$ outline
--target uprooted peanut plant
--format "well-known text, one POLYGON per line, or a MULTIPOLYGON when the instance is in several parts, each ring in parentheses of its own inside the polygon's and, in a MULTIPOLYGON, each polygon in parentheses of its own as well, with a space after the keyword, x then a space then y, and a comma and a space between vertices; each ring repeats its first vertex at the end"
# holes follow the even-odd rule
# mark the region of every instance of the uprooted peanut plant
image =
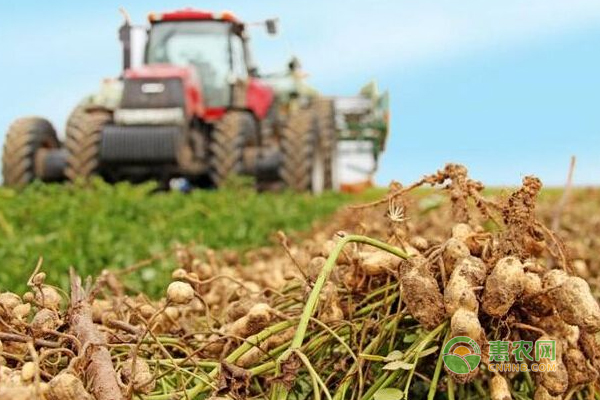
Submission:
POLYGON ((600 308, 587 282, 594 282, 598 268, 598 216, 565 210, 560 233, 548 230, 549 204, 537 209, 541 182, 535 177, 524 177, 522 186, 506 196, 486 197, 482 184, 469 178, 463 166, 453 164, 407 187, 394 182, 383 200, 342 211, 331 223, 300 244, 293 244, 280 232, 281 249, 259 249, 241 258, 229 252, 196 251, 182 246, 173 251, 179 265, 161 300, 126 291, 121 280, 124 271, 108 271, 84 284, 72 270, 70 295, 47 284, 42 262, 28 280, 30 291, 22 296, 7 292, 0 295, 0 399, 97 400, 140 398, 151 400, 190 399, 401 399, 586 399, 600 396, 596 385, 600 370, 600 348, 595 334, 600 330, 600 308), (554 372, 491 372, 489 342, 555 340, 557 358, 554 372), (448 338, 467 335, 481 348, 481 363, 469 373, 457 374, 445 367, 441 352, 448 338), (433 186, 436 190, 420 191, 420 186, 433 186))

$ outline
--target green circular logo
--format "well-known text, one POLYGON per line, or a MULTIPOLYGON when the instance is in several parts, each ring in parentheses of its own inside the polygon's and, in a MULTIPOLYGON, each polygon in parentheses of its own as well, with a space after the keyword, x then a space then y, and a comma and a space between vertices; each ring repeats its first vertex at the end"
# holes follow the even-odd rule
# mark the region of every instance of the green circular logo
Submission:
POLYGON ((444 363, 449 370, 457 374, 467 374, 475 370, 478 366, 481 360, 481 351, 479 345, 471 338, 464 336, 457 336, 448 341, 444 347, 443 352, 443 359, 444 363))

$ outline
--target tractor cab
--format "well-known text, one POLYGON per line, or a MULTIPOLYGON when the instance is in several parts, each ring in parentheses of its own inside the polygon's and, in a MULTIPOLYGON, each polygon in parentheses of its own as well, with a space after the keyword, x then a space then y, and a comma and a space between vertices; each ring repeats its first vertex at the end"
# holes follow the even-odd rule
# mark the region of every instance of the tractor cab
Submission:
MULTIPOLYGON (((226 109, 233 108, 250 109, 261 118, 266 114, 265 104, 255 104, 253 98, 262 99, 273 96, 264 93, 270 89, 256 78, 256 68, 252 63, 247 41, 246 24, 242 23, 231 13, 226 11, 217 13, 191 9, 160 13, 152 13, 148 16, 150 27, 131 26, 127 16, 120 30, 120 36, 123 46, 123 64, 125 83, 124 93, 128 92, 127 79, 146 79, 158 78, 167 79, 170 72, 171 79, 181 79, 183 70, 188 70, 186 80, 197 86, 184 88, 188 98, 191 92, 193 98, 187 100, 187 108, 198 111, 200 105, 203 110, 195 114, 199 118, 211 120, 220 118, 226 109)), ((265 24, 269 33, 276 33, 275 20, 266 20, 265 24)), ((147 85, 143 87, 154 94, 163 87, 159 85, 147 85)), ((139 96, 156 99, 161 96, 145 96, 143 92, 139 96)))
POLYGON ((247 49, 245 45, 245 39, 244 26, 230 13, 223 13, 217 14, 199 11, 186 10, 161 14, 150 14, 149 19, 151 23, 145 57, 146 65, 165 64, 193 68, 201 84, 206 106, 210 108, 217 107, 226 107, 232 103, 230 87, 239 80, 246 80, 248 76, 247 49))

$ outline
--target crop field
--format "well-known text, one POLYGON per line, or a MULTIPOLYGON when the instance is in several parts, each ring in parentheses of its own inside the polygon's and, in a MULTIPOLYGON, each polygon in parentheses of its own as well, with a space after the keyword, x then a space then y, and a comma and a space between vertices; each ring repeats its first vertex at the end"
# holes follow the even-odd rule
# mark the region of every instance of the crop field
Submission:
POLYGON ((600 396, 596 383, 600 369, 598 278, 600 267, 600 189, 544 190, 536 177, 525 177, 520 188, 486 189, 460 165, 450 164, 417 182, 400 184, 354 196, 330 193, 320 197, 287 193, 258 194, 240 182, 220 192, 153 193, 153 186, 106 185, 97 181, 90 189, 72 186, 33 186, 20 193, 0 190, 1 282, 0 309, 1 377, 11 384, 0 385, 0 398, 95 399, 367 399, 371 400, 432 399, 594 399, 600 396), (553 354, 532 349, 539 343, 552 343, 553 354), (527 359, 512 350, 523 344, 527 359), (94 279, 81 281, 89 273, 94 279))
MULTIPOLYGON (((243 182, 232 182, 228 188, 218 191, 194 191, 188 194, 177 192, 155 192, 154 184, 135 186, 124 183, 112 187, 99 180, 87 188, 59 185, 33 185, 20 192, 0 187, 0 257, 3 267, 0 271, 0 288, 25 292, 27 279, 41 256, 49 281, 66 289, 68 285, 68 268, 73 265, 82 276, 97 276, 104 268, 122 269, 147 259, 156 259, 127 280, 134 288, 154 295, 160 293, 175 264, 168 254, 176 244, 191 245, 215 249, 244 250, 274 244, 274 233, 278 230, 293 232, 305 231, 346 203, 360 200, 343 194, 327 193, 317 199, 311 196, 291 193, 257 193, 243 182)), ((377 195, 375 190, 360 196, 369 198, 377 195)))

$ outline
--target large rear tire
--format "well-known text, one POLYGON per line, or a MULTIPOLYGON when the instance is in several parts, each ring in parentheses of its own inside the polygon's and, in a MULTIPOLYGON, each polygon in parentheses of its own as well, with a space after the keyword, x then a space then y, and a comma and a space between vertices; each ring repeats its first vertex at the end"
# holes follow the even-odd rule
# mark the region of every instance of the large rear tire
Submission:
POLYGON ((244 150, 251 137, 253 136, 255 128, 254 123, 250 115, 241 111, 228 111, 214 126, 209 146, 209 157, 208 161, 209 169, 209 176, 212 182, 215 187, 220 187, 232 176, 236 176, 242 174, 244 169, 244 150))
POLYGON ((72 112, 67 122, 65 145, 67 152, 65 175, 71 181, 81 180, 86 181, 92 176, 98 173, 101 135, 103 127, 112 119, 111 111, 101 109, 89 109, 84 105, 79 105, 72 112))
POLYGON ((58 148, 60 145, 54 128, 50 122, 45 119, 37 117, 24 117, 16 120, 9 128, 5 140, 2 159, 2 172, 4 185, 14 187, 21 187, 27 185, 37 178, 38 179, 44 180, 43 166, 43 155, 46 150, 58 148))
POLYGON ((339 190, 339 185, 337 171, 337 139, 335 123, 335 105, 333 100, 328 98, 318 98, 315 105, 320 141, 324 156, 325 182, 325 189, 330 190, 339 190))
POLYGON ((282 132, 281 144, 282 160, 279 174, 286 187, 297 192, 304 192, 308 191, 318 195, 325 189, 325 177, 324 154, 315 127, 315 116, 312 109, 302 109, 291 115, 282 132))

